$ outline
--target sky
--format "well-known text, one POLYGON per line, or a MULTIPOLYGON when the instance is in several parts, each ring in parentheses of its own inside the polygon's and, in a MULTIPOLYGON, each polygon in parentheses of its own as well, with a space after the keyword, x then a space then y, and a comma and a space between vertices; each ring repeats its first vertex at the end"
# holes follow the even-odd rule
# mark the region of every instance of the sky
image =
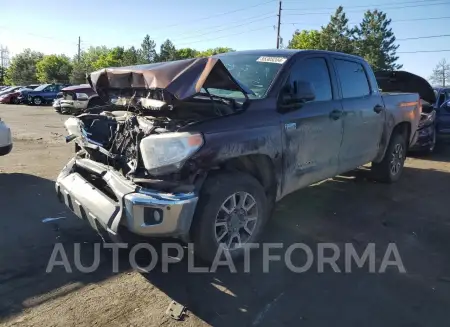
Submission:
MULTIPOLYGON (((153 0, 79 0, 75 1, 53 0, 24 0, 18 1, 0 0, 0 45, 8 47, 11 56, 27 48, 49 54, 65 54, 71 57, 77 53, 78 37, 81 37, 81 48, 85 49, 91 46, 103 45, 108 46, 139 47, 145 35, 149 34, 158 46, 166 39, 171 39, 177 48, 190 47, 200 50, 221 46, 229 47, 238 50, 275 48, 278 5, 278 0, 229 0, 225 1, 195 0, 186 1, 178 0, 157 1, 153 0)), ((399 63, 403 65, 403 69, 428 78, 436 64, 445 57, 450 63, 450 52, 438 52, 434 50, 450 50, 450 36, 447 31, 450 24, 450 0, 341 0, 306 1, 302 0, 283 0, 282 4, 281 21, 281 36, 286 46, 296 29, 319 29, 328 22, 330 17, 339 5, 343 6, 351 25, 359 23, 366 9, 381 9, 392 21, 391 25, 400 46, 398 50, 399 63), (401 39, 427 36, 440 36, 440 37, 405 40, 401 39), (419 54, 415 51, 432 51, 419 54)))

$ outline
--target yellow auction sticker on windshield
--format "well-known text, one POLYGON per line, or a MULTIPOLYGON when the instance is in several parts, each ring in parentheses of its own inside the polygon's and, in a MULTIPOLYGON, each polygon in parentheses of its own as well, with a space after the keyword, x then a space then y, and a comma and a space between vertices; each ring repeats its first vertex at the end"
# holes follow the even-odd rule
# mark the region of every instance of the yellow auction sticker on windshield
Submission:
POLYGON ((255 61, 260 62, 267 62, 272 63, 283 64, 286 60, 286 58, 282 57, 277 57, 261 56, 255 61))

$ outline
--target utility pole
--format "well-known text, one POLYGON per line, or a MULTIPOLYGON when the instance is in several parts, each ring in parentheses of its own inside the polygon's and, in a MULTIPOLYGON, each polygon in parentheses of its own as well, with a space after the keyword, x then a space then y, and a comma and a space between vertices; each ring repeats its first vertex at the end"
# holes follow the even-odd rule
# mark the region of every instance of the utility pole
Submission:
POLYGON ((277 36, 277 49, 279 49, 280 45, 280 33, 281 17, 281 11, 282 1, 280 0, 279 3, 278 18, 277 36))
POLYGON ((9 66, 9 51, 7 48, 0 45, 0 84, 3 84, 4 82, 4 77, 6 68, 9 66))
POLYGON ((81 38, 79 35, 78 42, 78 62, 80 62, 81 56, 81 38))

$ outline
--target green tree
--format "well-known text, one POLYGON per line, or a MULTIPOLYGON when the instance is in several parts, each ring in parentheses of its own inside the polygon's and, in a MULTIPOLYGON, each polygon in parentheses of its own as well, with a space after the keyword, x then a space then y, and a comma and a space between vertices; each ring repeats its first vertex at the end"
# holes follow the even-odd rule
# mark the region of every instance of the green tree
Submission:
POLYGON ((141 45, 141 48, 139 52, 140 58, 139 63, 145 64, 148 63, 152 63, 156 61, 157 57, 156 49, 156 45, 154 41, 152 40, 148 34, 147 34, 144 39, 141 45))
POLYGON ((94 69, 98 69, 110 67, 119 67, 123 66, 123 61, 124 53, 125 51, 123 47, 116 47, 112 49, 108 52, 108 53, 100 55, 96 61, 92 64, 94 69))
POLYGON ((140 59, 138 50, 136 50, 134 46, 133 46, 128 49, 124 51, 122 60, 121 65, 124 66, 129 66, 136 65, 140 63, 140 59))
POLYGON ((63 55, 45 55, 41 60, 37 62, 36 67, 36 75, 39 82, 43 83, 54 82, 69 82, 69 76, 72 70, 72 66, 70 60, 67 56, 63 55))
POLYGON ((311 49, 320 50, 322 49, 321 44, 321 33, 316 30, 301 30, 303 31, 296 30, 292 38, 288 43, 288 49, 311 49))
POLYGON ((83 84, 87 83, 86 75, 88 72, 83 62, 75 59, 73 62, 72 67, 72 71, 69 77, 69 79, 70 83, 75 84, 83 84))
POLYGON ((31 49, 25 49, 23 52, 13 57, 7 70, 7 78, 8 84, 19 85, 24 85, 38 82, 36 75, 36 64, 43 58, 43 54, 39 52, 32 51, 31 49))
POLYGON ((352 32, 348 26, 348 19, 347 19, 342 6, 339 6, 333 16, 331 16, 330 21, 326 26, 321 28, 320 35, 320 46, 318 49, 341 52, 346 53, 353 54, 355 51, 354 47, 354 43, 352 39, 352 32))
POLYGON ((186 59, 193 58, 197 57, 198 51, 194 49, 190 48, 184 48, 176 50, 176 58, 177 60, 182 59, 186 59))
POLYGON ((168 39, 161 45, 160 50, 160 52, 158 56, 158 61, 161 62, 169 61, 177 59, 176 58, 176 49, 173 43, 168 39))
POLYGON ((198 52, 197 57, 206 57, 222 53, 232 52, 235 51, 234 49, 226 47, 216 47, 218 48, 213 48, 198 52))
POLYGON ((396 39, 391 27, 390 29, 391 20, 387 18, 386 14, 381 11, 375 10, 367 10, 362 21, 354 30, 354 33, 356 45, 356 54, 364 57, 375 70, 394 70, 399 69, 403 66, 396 63, 399 57, 395 55, 399 45, 395 44, 396 39))
POLYGON ((74 84, 83 84, 87 82, 86 78, 86 74, 88 74, 95 70, 94 63, 98 60, 101 55, 107 55, 111 50, 104 46, 98 46, 96 47, 91 47, 86 50, 81 52, 80 58, 77 56, 74 57, 73 62, 73 67, 72 72, 70 76, 70 82, 74 84))

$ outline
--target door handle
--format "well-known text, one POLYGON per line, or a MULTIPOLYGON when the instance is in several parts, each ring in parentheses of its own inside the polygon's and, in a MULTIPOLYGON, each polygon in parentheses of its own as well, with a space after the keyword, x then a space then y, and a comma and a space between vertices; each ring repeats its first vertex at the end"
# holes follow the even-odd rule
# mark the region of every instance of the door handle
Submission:
POLYGON ((381 105, 377 105, 373 108, 374 112, 379 113, 384 110, 384 107, 381 105))
POLYGON ((342 115, 342 111, 340 110, 334 110, 330 112, 330 118, 334 120, 336 120, 340 119, 342 115))

